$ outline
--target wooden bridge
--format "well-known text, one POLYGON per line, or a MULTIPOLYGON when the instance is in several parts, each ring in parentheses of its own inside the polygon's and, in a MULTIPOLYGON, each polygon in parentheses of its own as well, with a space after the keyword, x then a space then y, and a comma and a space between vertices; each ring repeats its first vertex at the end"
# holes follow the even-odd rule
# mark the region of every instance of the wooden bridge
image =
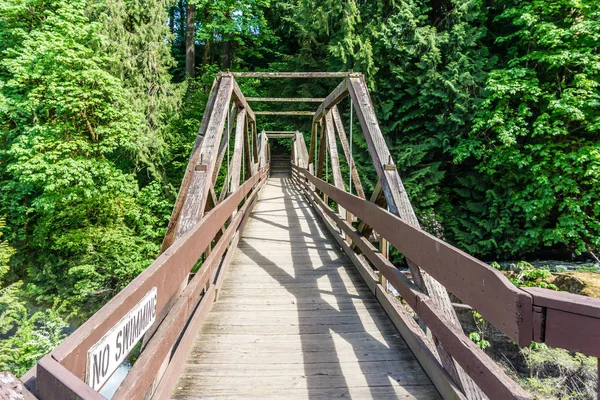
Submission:
POLYGON ((461 399, 525 399, 531 397, 466 336, 460 325, 449 292, 476 310, 507 337, 524 347, 535 341, 600 357, 600 300, 541 289, 516 288, 497 270, 421 230, 377 121, 365 81, 359 73, 222 73, 216 78, 163 243, 161 254, 148 268, 22 378, 25 387, 5 374, 0 381, 0 395, 8 398, 71 399, 103 399, 101 389, 139 340, 142 351, 112 398, 117 399, 283 398, 288 399, 370 398, 461 399), (333 78, 342 81, 325 99, 245 98, 235 80, 245 78, 333 78), (357 114, 360 133, 366 142, 379 180, 370 200, 366 196, 352 157, 352 121, 348 136, 338 105, 350 96, 350 115, 357 114), (312 116, 312 132, 308 146, 301 132, 257 131, 257 114, 312 116), (253 112, 249 102, 319 102, 317 111, 253 112), (291 139, 292 155, 270 154, 270 139, 291 139), (411 273, 400 272, 387 258, 392 246, 405 256, 411 273), (234 147, 222 191, 214 187, 231 141, 234 147), (345 160, 350 180, 343 180, 340 164, 345 160), (389 293, 392 285, 401 296, 389 293), (327 182, 330 168, 333 182, 327 182))

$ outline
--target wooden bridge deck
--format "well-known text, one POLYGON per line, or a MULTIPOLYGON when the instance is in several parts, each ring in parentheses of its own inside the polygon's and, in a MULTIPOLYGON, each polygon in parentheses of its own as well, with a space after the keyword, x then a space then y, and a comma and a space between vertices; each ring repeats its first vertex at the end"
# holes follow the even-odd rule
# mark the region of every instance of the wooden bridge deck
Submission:
POLYGON ((280 398, 291 399, 368 398, 439 399, 439 394, 379 304, 305 199, 285 174, 274 174, 267 183, 244 231, 216 303, 200 331, 172 397, 176 399, 221 398, 280 398))

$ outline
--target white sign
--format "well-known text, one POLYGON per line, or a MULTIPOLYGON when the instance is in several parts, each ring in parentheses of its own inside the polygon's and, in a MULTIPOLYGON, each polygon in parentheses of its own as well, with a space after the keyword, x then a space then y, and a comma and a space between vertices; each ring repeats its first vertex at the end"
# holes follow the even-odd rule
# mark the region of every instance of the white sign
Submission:
POLYGON ((156 315, 157 288, 154 287, 112 328, 93 346, 88 350, 87 355, 86 382, 95 390, 99 390, 126 358, 129 353, 155 321, 156 315))

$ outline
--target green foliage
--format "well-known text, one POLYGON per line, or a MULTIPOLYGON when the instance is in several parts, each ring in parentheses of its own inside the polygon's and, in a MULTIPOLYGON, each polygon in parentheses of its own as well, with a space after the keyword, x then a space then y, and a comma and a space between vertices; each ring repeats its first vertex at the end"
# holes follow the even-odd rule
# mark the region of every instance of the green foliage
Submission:
MULTIPOLYGON (((19 297, 19 292, 22 285, 22 281, 17 281, 13 283, 7 283, 6 278, 10 270, 8 263, 15 250, 5 241, 0 241, 0 336, 4 336, 13 329, 20 319, 20 317, 26 310, 24 303, 19 297)), ((0 240, 2 237, 2 231, 5 227, 5 222, 4 218, 0 218, 0 240)))
MULTIPOLYGON (((117 50, 108 50, 112 46, 119 47, 104 24, 106 17, 91 19, 98 11, 99 3, 90 11, 87 1, 47 2, 33 0, 26 2, 2 1, 2 7, 8 12, 0 14, 2 35, 9 38, 0 63, 0 139, 4 145, 0 150, 0 181, 4 189, 0 195, 0 211, 9 217, 8 237, 18 250, 14 260, 17 275, 27 278, 27 291, 38 301, 52 303, 57 299, 67 299, 72 310, 85 315, 93 311, 146 267, 156 254, 170 204, 164 200, 160 181, 138 180, 138 173, 147 169, 156 178, 157 164, 147 158, 150 147, 142 145, 140 137, 156 143, 149 131, 157 129, 159 118, 148 112, 148 108, 158 109, 160 95, 146 96, 143 101, 135 101, 153 82, 127 79, 132 72, 116 65, 127 64, 117 50), (21 20, 38 14, 43 16, 24 26, 21 20)), ((148 74, 161 81, 161 70, 148 74)), ((134 13, 140 10, 132 6, 127 11, 134 13)))
POLYGON ((596 49, 600 34, 600 12, 595 1, 558 0, 550 2, 533 0, 526 2, 501 1, 494 4, 499 13, 494 20, 497 51, 507 54, 499 67, 490 71, 484 89, 485 96, 473 119, 473 126, 468 137, 453 150, 455 161, 474 165, 480 184, 464 181, 469 196, 481 202, 481 208, 470 209, 463 226, 456 229, 465 232, 458 243, 466 244, 468 232, 475 224, 482 238, 476 252, 497 254, 501 256, 529 253, 543 247, 556 247, 581 254, 598 247, 600 234, 598 199, 598 179, 600 170, 597 134, 600 127, 600 55, 596 49))
POLYGON ((488 323, 476 310, 472 310, 472 314, 477 330, 469 333, 469 337, 477 346, 483 350, 488 348, 492 345, 485 337, 485 329, 488 323))
MULTIPOLYGON (((50 351, 65 337, 64 330, 66 323, 59 314, 56 307, 43 311, 36 312, 32 315, 28 312, 21 281, 11 283, 6 279, 10 271, 8 263, 15 250, 10 247, 6 241, 0 241, 0 371, 8 371, 20 377, 28 370, 44 355, 50 351)), ((0 218, 0 238, 5 227, 4 218, 0 218)))
POLYGON ((543 398, 578 399, 587 399, 596 397, 595 385, 597 380, 597 360, 593 357, 588 357, 580 353, 570 353, 566 350, 550 347, 543 344, 532 343, 528 348, 520 349, 525 361, 529 372, 528 376, 522 379, 523 386, 536 396, 543 398))

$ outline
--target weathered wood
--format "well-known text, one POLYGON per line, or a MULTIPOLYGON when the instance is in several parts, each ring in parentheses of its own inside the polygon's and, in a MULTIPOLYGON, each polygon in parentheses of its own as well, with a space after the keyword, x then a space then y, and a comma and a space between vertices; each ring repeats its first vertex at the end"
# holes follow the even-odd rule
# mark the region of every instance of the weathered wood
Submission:
POLYGON ((514 286, 500 273, 486 264, 433 236, 409 224, 395 215, 370 202, 366 201, 339 189, 313 176, 304 169, 291 166, 315 185, 322 192, 360 218, 364 220, 401 252, 414 261, 434 277, 439 280, 455 295, 465 303, 474 307, 484 318, 521 345, 528 345, 531 341, 532 329, 531 314, 532 300, 530 295, 514 286), (464 282, 472 283, 464 286, 464 282))
MULTIPOLYGON (((257 132, 256 128, 256 124, 251 124, 252 138, 252 159, 253 165, 258 162, 258 158, 259 158, 258 154, 258 149, 259 145, 257 132)), ((253 174, 257 172, 253 171, 253 174)))
POLYGON ((256 111, 255 114, 258 115, 262 115, 283 116, 313 116, 314 112, 313 111, 301 110, 297 110, 293 111, 256 111))
POLYGON ((245 398, 261 395, 266 398, 281 397, 316 398, 326 390, 330 397, 357 396, 354 386, 369 387, 371 391, 361 393, 368 397, 401 393, 404 398, 435 399, 439 396, 386 315, 380 308, 373 307, 373 299, 368 289, 346 259, 288 178, 271 178, 254 210, 238 246, 217 302, 199 333, 172 398, 227 395, 245 398), (380 392, 385 388, 398 392, 380 392))
POLYGON ((267 132, 267 137, 270 139, 290 139, 294 137, 295 136, 293 133, 289 134, 268 134, 267 132))
MULTIPOLYGON (((190 282, 169 313, 149 343, 146 349, 140 356, 115 394, 114 399, 143 399, 155 388, 158 370, 162 361, 168 356, 176 342, 182 328, 196 307, 200 294, 210 286, 213 273, 232 239, 251 201, 243 205, 239 212, 229 225, 226 232, 205 261, 201 269, 190 282)), ((252 196, 257 196, 261 183, 252 188, 252 196)), ((209 306, 205 306, 209 311, 213 299, 209 298, 209 306)), ((265 183, 264 174, 261 182, 265 183)))
POLYGON ((195 226, 181 238, 172 245, 170 249, 159 256, 153 263, 112 299, 58 346, 53 351, 53 357, 79 378, 83 379, 85 374, 86 356, 88 349, 94 344, 142 298, 152 287, 158 287, 158 293, 156 309, 159 314, 174 293, 179 290, 181 283, 222 226, 236 208, 242 199, 247 196, 262 176, 256 175, 243 184, 239 189, 209 213, 195 226))
POLYGON ((320 121, 332 107, 336 105, 348 95, 348 79, 344 79, 326 98, 318 108, 314 114, 313 123, 314 124, 320 121))
POLYGON ((214 82, 209 96, 203 117, 193 149, 179 190, 177 199, 173 209, 161 248, 161 254, 173 243, 182 208, 185 201, 190 184, 192 173, 200 156, 200 149, 202 145, 208 124, 213 110, 216 97, 219 90, 221 80, 218 77, 214 82))
POLYGON ((349 72, 232 72, 233 76, 237 78, 342 78, 348 76, 349 72))
POLYGON ((354 184, 358 197, 365 199, 365 195, 361 180, 352 156, 350 153, 349 144, 341 118, 339 111, 336 105, 331 108, 333 113, 333 117, 342 148, 344 152, 345 157, 348 163, 351 175, 352 180, 354 184))
POLYGON ((0 400, 35 400, 36 398, 25 386, 20 380, 13 375, 9 373, 5 372, 0 372, 0 400))
POLYGON ((316 149, 317 143, 316 144, 318 128, 319 124, 317 123, 313 123, 311 129, 311 136, 309 152, 309 168, 310 168, 314 169, 310 172, 314 172, 315 168, 314 167, 316 149))
POLYGON ((254 123, 256 123, 255 113, 249 105, 247 100, 244 96, 236 81, 234 80, 233 90, 232 97, 237 106, 246 110, 247 117, 254 123))
POLYGON ((221 140, 219 147, 217 159, 213 170, 212 177, 212 182, 213 188, 217 179, 224 159, 228 149, 228 145, 230 142, 231 134, 234 128, 234 120, 236 120, 238 109, 235 105, 232 105, 230 109, 227 117, 229 121, 224 134, 222 135, 221 140))
POLYGON ((319 103, 324 101, 324 98, 279 98, 257 97, 247 97, 247 102, 314 102, 319 103))
MULTIPOLYGON (((411 316, 401 307, 391 295, 387 293, 381 285, 377 283, 377 278, 374 272, 361 255, 356 254, 352 248, 344 241, 342 237, 328 220, 327 217, 331 217, 331 213, 326 214, 309 192, 309 188, 298 182, 304 188, 307 197, 338 243, 357 269, 363 279, 377 298, 423 368, 444 399, 464 400, 465 398, 458 387, 453 383, 451 378, 436 359, 434 346, 411 316)), ((372 245, 362 238, 366 246, 370 246, 373 251, 375 250, 372 245)))
MULTIPOLYGON (((374 109, 363 76, 349 76, 348 81, 348 89, 353 101, 357 115, 387 201, 390 212, 401 217, 405 221, 413 227, 421 228, 397 170, 393 164, 392 158, 379 127, 374 109)), ((416 284, 429 294, 433 300, 455 325, 459 330, 461 325, 457 315, 453 308, 447 291, 439 282, 420 270, 419 266, 411 258, 406 259, 416 284)), ((455 366, 451 358, 447 356, 446 351, 439 345, 438 350, 444 366, 462 388, 469 399, 485 399, 481 392, 461 370, 455 366)))
POLYGON ((246 122, 246 110, 242 108, 237 117, 234 150, 231 166, 231 178, 229 191, 234 192, 240 184, 242 161, 242 155, 244 143, 244 139, 247 135, 246 122))
POLYGON ((188 323, 187 328, 183 334, 174 354, 170 361, 169 366, 165 372, 152 395, 152 398, 159 399, 168 398, 173 390, 176 383, 183 369, 184 363, 195 338, 197 332, 206 318, 214 303, 216 288, 212 285, 203 295, 200 304, 188 323))
POLYGON ((233 77, 224 75, 221 79, 221 83, 219 89, 207 128, 207 132, 201 147, 197 165, 204 165, 207 167, 203 170, 193 169, 190 185, 182 210, 175 237, 180 237, 194 226, 202 216, 205 206, 213 172, 218 151, 217 145, 220 141, 227 115, 227 108, 230 102, 233 89, 233 77))
POLYGON ((325 164, 325 158, 327 155, 326 146, 327 148, 327 141, 325 132, 326 128, 324 123, 321 126, 321 131, 319 143, 318 155, 316 173, 316 177, 323 178, 323 171, 325 164))
POLYGON ((309 156, 303 134, 297 131, 296 130, 295 137, 295 142, 297 146, 298 157, 301 161, 298 165, 303 168, 308 168, 308 164, 309 156))
MULTIPOLYGON (((339 189, 345 191, 345 187, 341 172, 337 147, 337 145, 333 121, 332 111, 330 109, 325 118, 325 133, 329 149, 329 157, 330 155, 332 173, 334 185, 339 189)), ((344 219, 346 216, 346 210, 340 205, 338 205, 339 213, 344 219)))
MULTIPOLYGON (((479 385, 486 395, 493 399, 524 399, 530 397, 520 386, 511 380, 500 368, 459 329, 453 326, 432 301, 409 281, 379 252, 363 237, 358 234, 346 221, 342 219, 318 197, 314 193, 310 193, 313 202, 331 218, 335 221, 336 225, 345 231, 361 248, 367 257, 389 280, 409 306, 414 309, 432 331, 449 350, 452 355, 458 360, 460 364, 479 385)), ((303 185, 305 190, 309 191, 307 187, 303 185)))

